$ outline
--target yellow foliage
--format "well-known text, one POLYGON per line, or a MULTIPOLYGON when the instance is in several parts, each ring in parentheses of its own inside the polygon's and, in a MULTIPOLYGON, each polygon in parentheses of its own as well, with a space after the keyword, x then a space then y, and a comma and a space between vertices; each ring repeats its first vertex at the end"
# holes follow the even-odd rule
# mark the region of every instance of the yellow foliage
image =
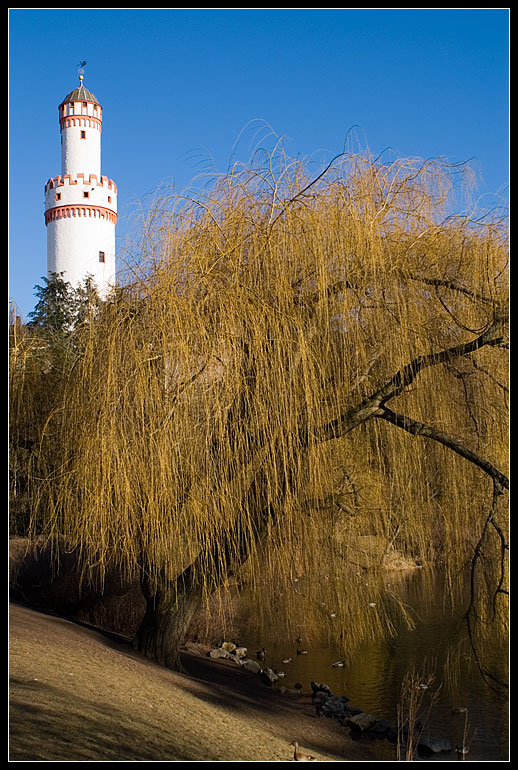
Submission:
MULTIPOLYGON (((342 630, 355 605, 365 606, 369 597, 347 548, 347 537, 379 536, 408 556, 429 560, 441 556, 454 571, 465 565, 480 534, 491 499, 491 481, 481 469, 440 444, 405 432, 373 415, 331 439, 322 430, 380 390, 412 360, 467 343, 488 329, 505 309, 507 250, 503 227, 467 216, 451 217, 452 176, 442 162, 405 159, 386 165, 362 156, 346 156, 313 181, 299 163, 280 168, 235 170, 201 198, 160 201, 148 220, 137 277, 118 289, 76 336, 77 356, 63 380, 59 404, 40 427, 38 468, 32 471, 32 512, 50 536, 58 533, 81 549, 86 565, 116 563, 130 574, 139 564, 159 579, 173 580, 194 562, 208 593, 236 570, 246 554, 244 574, 268 607, 319 626, 331 614, 340 616, 342 630), (293 579, 305 577, 305 587, 294 603, 293 579)), ((450 435, 505 473, 507 456, 506 359, 499 342, 424 369, 393 398, 400 412, 450 435)), ((26 382, 34 350, 29 346, 13 367, 15 408, 32 409, 26 382)), ((364 630, 369 634, 386 620, 382 612, 373 613, 364 630)))

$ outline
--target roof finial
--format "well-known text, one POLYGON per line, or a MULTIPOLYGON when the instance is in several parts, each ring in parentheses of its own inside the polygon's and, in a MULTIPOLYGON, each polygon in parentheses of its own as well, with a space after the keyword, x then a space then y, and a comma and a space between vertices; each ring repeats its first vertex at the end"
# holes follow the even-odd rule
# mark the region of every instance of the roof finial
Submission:
POLYGON ((84 71, 84 66, 88 63, 85 61, 81 61, 78 66, 78 71, 80 83, 80 87, 81 86, 83 85, 84 71))

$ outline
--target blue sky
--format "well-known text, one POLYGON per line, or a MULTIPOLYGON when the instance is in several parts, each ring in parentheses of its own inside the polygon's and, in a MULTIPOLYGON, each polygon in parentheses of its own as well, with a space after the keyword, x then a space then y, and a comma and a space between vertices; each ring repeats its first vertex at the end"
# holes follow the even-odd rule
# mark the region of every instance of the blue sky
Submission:
POLYGON ((267 127, 285 137, 289 154, 327 159, 340 152, 350 131, 375 154, 390 148, 399 156, 444 157, 455 163, 472 158, 479 172, 482 201, 491 201, 495 193, 507 199, 509 132, 509 11, 502 9, 10 9, 9 18, 9 295, 24 318, 35 307, 34 287, 46 273, 46 240, 43 192, 45 181, 61 172, 58 104, 78 83, 77 64, 86 59, 84 84, 103 105, 102 173, 115 181, 118 188, 117 250, 123 251, 135 208, 165 182, 183 189, 200 173, 225 170, 234 156, 245 162, 267 127))

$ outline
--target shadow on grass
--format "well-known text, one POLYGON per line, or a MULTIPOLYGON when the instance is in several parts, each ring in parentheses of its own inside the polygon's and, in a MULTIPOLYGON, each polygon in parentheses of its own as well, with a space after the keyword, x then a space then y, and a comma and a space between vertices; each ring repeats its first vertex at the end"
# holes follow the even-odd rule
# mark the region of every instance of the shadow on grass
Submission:
POLYGON ((83 699, 78 692, 72 701, 69 691, 52 686, 44 682, 25 680, 13 677, 11 683, 10 728, 10 761, 188 761, 193 759, 192 751, 185 747, 185 736, 179 736, 178 740, 155 724, 152 719, 136 720, 122 710, 83 699))

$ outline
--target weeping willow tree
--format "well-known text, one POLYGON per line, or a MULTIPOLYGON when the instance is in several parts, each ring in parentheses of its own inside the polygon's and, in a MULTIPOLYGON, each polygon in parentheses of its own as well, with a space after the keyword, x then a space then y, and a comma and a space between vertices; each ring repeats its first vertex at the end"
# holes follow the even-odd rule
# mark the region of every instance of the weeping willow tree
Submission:
MULTIPOLYGON (((382 539, 415 558, 444 560, 452 592, 467 565, 472 575, 469 615, 473 634, 488 622, 505 628, 507 613, 507 523, 504 492, 507 488, 506 350, 507 238, 501 224, 450 213, 457 174, 440 162, 405 159, 386 164, 359 154, 338 158, 318 176, 311 177, 302 163, 269 164, 266 169, 235 169, 197 199, 163 199, 149 217, 133 280, 118 290, 76 334, 76 357, 63 379, 59 397, 42 425, 31 470, 31 510, 40 532, 76 548, 86 573, 115 566, 124 574, 139 574, 147 608, 133 646, 160 663, 176 668, 189 623, 211 594, 232 583, 255 593, 256 612, 278 625, 319 629, 350 646, 383 629, 388 621, 388 599, 372 600, 357 562, 357 543, 364 535, 382 539)), ((15 403, 22 371, 23 365, 13 368, 15 403)), ((23 399, 31 402, 26 382, 23 399)))

